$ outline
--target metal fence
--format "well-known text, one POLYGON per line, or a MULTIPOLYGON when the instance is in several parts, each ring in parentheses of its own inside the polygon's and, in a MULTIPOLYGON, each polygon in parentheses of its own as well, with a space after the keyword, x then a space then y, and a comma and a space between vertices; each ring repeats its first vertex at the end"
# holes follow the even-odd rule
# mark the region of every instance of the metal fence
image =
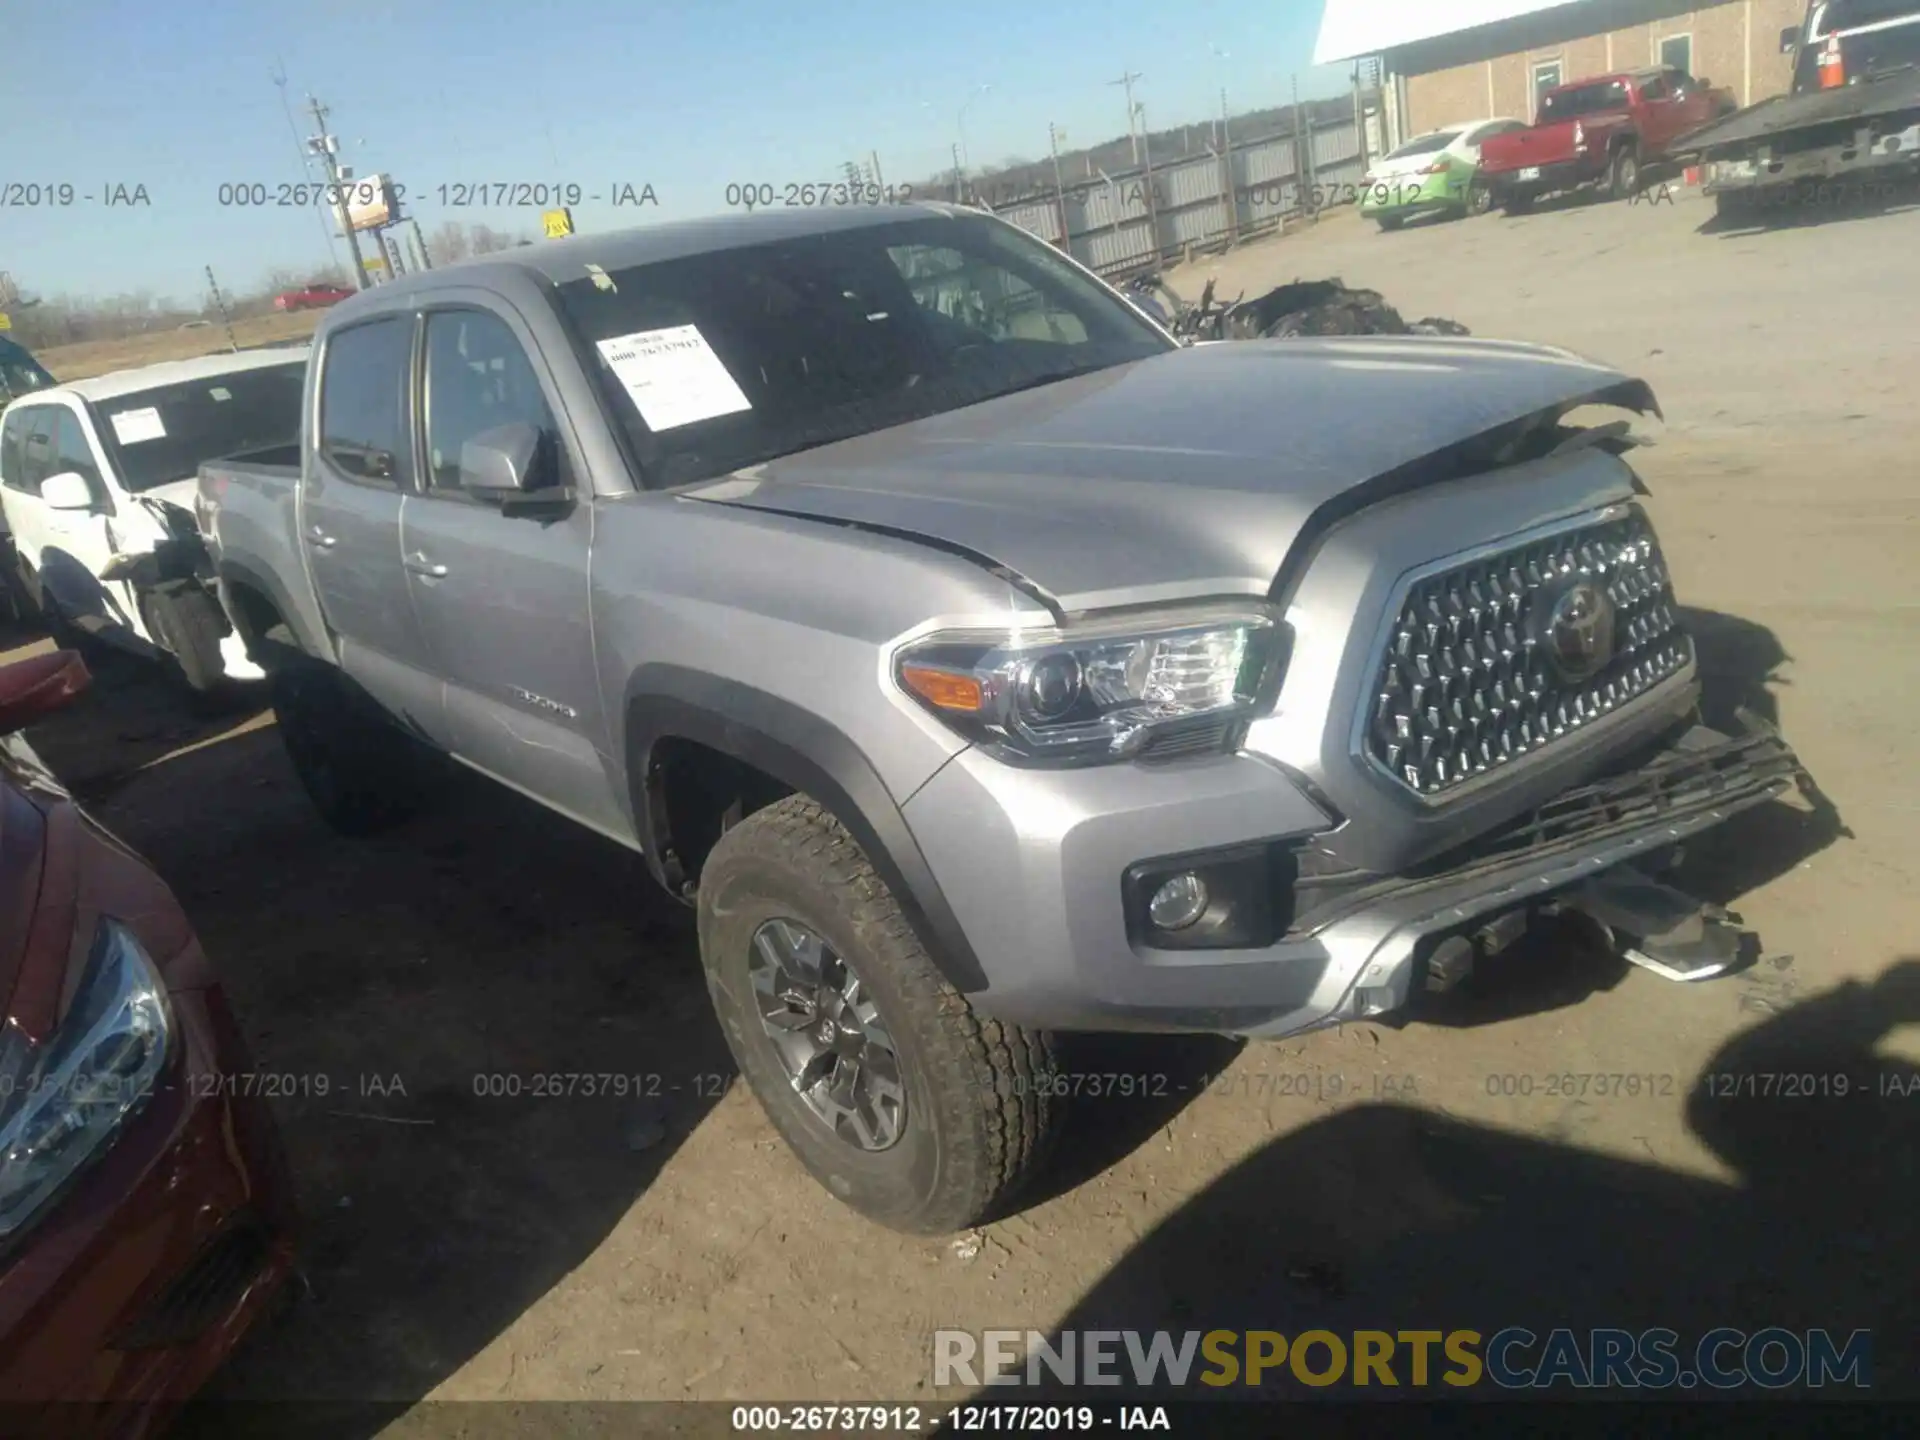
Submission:
POLYGON ((1288 217, 1354 199, 1366 165, 1355 122, 1349 119, 1314 124, 1310 146, 1283 134, 1231 146, 1225 158, 1217 153, 1067 183, 1052 193, 993 208, 999 216, 1064 249, 1096 272, 1113 275, 1158 268, 1171 256, 1221 246, 1278 228, 1288 217), (1302 150, 1308 152, 1309 164, 1300 164, 1302 150))

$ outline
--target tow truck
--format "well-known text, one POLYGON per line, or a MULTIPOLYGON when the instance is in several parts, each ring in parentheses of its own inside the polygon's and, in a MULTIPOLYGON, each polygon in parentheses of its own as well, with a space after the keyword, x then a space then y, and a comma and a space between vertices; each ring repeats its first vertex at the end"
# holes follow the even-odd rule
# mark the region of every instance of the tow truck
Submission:
POLYGON ((1789 93, 1760 102, 1681 138, 1675 149, 1697 158, 1704 171, 1704 192, 1714 197, 1720 217, 1747 220, 1769 209, 1889 196, 1920 175, 1920 4, 1912 0, 1813 0, 1801 25, 1781 31, 1781 51, 1795 56, 1789 93))

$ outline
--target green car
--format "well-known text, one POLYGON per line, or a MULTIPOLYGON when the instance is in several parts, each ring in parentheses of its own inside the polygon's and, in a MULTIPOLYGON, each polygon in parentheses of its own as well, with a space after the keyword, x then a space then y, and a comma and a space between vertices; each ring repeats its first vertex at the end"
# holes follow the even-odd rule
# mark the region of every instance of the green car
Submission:
POLYGON ((1476 184, 1482 143, 1491 136, 1527 128, 1523 121, 1498 119, 1442 129, 1410 141, 1371 166, 1361 185, 1360 204, 1362 217, 1376 220, 1383 230, 1396 230, 1411 219, 1432 214, 1459 216, 1484 213, 1492 207, 1489 194, 1476 184))

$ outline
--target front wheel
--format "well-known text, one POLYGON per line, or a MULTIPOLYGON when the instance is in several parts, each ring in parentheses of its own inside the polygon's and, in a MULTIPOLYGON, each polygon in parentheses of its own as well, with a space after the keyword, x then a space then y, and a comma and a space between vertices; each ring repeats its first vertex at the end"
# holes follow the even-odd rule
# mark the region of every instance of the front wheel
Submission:
POLYGON ((1405 218, 1398 215, 1385 214, 1376 217, 1380 229, 1384 232, 1398 231, 1405 225, 1405 218))
POLYGON ((699 945, 712 1001, 738 1068, 775 1127, 808 1170, 843 1203, 880 1224, 909 1234, 943 1234, 992 1218, 1043 1167, 1059 1124, 1058 1076, 1051 1037, 980 1016, 931 961, 896 900, 850 833, 814 800, 797 794, 753 814, 724 833, 703 866, 698 889, 699 945))
POLYGON ((213 708, 226 698, 227 684, 220 646, 225 627, 217 599, 204 591, 155 592, 146 597, 146 617, 151 637, 166 654, 171 667, 199 706, 213 708))

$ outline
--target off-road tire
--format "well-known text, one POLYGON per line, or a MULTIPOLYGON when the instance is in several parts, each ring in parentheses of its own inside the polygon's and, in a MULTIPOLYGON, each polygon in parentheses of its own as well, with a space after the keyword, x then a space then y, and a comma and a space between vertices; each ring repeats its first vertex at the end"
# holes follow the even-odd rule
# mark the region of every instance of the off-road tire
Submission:
POLYGON ((1610 169, 1609 190, 1611 197, 1617 200, 1631 199, 1640 189, 1640 164, 1636 149, 1630 145, 1625 145, 1614 153, 1610 169))
POLYGON ((355 693, 333 665, 301 657, 279 665, 269 676, 273 704, 286 753, 303 787, 324 821, 339 834, 356 837, 372 835, 394 828, 417 813, 429 795, 434 757, 355 693))
POLYGON ((153 592, 145 597, 146 619, 152 639, 165 654, 170 669, 191 694, 198 709, 209 710, 224 705, 231 695, 219 646, 225 630, 223 614, 215 597, 202 591, 153 592))
POLYGON ((774 1125, 805 1167, 840 1201, 883 1226, 911 1234, 950 1234, 1002 1213, 1049 1158, 1063 1108, 1052 1036, 981 1017, 935 966, 897 902, 849 831, 810 797, 796 794, 754 813, 725 833, 704 862, 697 897, 700 949, 712 1001, 739 1070, 774 1125), (800 1098, 762 1025, 747 970, 753 936, 769 919, 797 920, 832 945, 862 980, 893 1040, 907 1098, 900 1137, 885 1151, 863 1150, 835 1135, 800 1098))

